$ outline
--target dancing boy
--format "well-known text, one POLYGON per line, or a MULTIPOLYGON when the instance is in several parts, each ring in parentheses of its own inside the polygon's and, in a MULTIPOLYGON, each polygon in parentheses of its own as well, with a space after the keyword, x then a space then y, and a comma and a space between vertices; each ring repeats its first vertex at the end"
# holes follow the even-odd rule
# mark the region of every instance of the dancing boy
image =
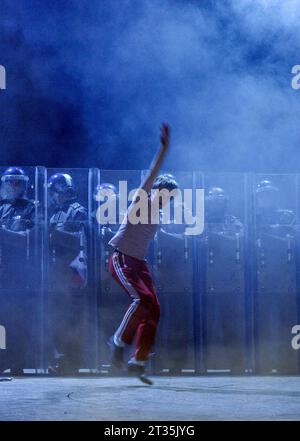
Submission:
POLYGON ((130 216, 137 208, 136 204, 142 200, 142 196, 146 194, 146 200, 149 215, 152 219, 159 218, 159 212, 168 201, 164 198, 159 197, 159 191, 164 189, 170 191, 178 188, 178 184, 171 175, 157 175, 169 147, 170 128, 164 123, 161 129, 161 146, 152 163, 148 174, 136 193, 124 219, 118 231, 109 243, 115 249, 110 259, 110 272, 119 285, 127 292, 131 299, 131 304, 124 316, 123 320, 109 342, 112 355, 112 363, 115 367, 122 368, 124 361, 124 346, 132 344, 136 335, 136 349, 128 363, 128 371, 135 374, 146 384, 152 384, 151 380, 145 376, 145 365, 154 342, 160 315, 160 306, 149 269, 145 260, 149 243, 154 237, 159 227, 158 223, 151 223, 151 219, 144 223, 130 222, 130 216))

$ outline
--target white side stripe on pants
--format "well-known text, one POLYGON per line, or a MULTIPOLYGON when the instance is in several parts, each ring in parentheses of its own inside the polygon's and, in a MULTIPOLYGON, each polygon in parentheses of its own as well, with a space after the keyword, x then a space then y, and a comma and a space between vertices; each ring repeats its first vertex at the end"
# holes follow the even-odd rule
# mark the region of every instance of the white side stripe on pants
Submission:
POLYGON ((124 274, 118 260, 118 255, 114 254, 112 258, 113 262, 113 266, 120 281, 124 287, 129 293, 132 298, 133 298, 133 302, 128 309, 119 327, 114 335, 114 340, 117 345, 121 346, 125 342, 122 342, 122 336, 130 319, 136 310, 139 304, 140 300, 139 296, 124 274))
POLYGON ((138 293, 133 287, 130 282, 126 279, 126 277, 123 272, 119 262, 118 260, 118 256, 114 254, 113 257, 113 265, 116 272, 119 278, 119 279, 126 290, 129 292, 130 296, 136 299, 140 299, 140 297, 138 293))
POLYGON ((136 299, 132 303, 128 309, 119 327, 116 331, 114 335, 114 342, 119 346, 120 346, 125 343, 122 340, 122 336, 125 330, 128 323, 138 306, 140 301, 136 299))

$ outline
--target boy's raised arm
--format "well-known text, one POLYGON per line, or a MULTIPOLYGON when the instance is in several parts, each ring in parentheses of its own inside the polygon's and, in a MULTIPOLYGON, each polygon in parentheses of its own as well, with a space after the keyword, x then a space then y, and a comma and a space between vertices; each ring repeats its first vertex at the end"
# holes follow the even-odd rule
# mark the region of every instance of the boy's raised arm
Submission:
POLYGON ((150 170, 144 180, 140 187, 142 189, 148 193, 150 192, 154 181, 157 176, 162 163, 169 147, 170 133, 170 127, 165 123, 163 123, 161 129, 161 138, 160 136, 161 144, 159 150, 155 156, 150 166, 150 170))

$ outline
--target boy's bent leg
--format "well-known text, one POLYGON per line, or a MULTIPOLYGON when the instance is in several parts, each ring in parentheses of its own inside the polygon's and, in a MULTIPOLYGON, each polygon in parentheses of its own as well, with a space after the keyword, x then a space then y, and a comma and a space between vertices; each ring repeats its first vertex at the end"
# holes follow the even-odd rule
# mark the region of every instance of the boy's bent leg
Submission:
POLYGON ((121 346, 125 344, 123 343, 130 345, 132 342, 139 326, 142 321, 149 315, 148 309, 144 307, 144 306, 140 299, 134 299, 130 306, 126 312, 120 325, 114 335, 114 341, 116 345, 121 346))
POLYGON ((139 324, 149 317, 149 307, 145 301, 151 294, 137 271, 124 262, 124 256, 117 252, 114 252, 110 260, 110 272, 116 281, 127 293, 131 297, 132 302, 125 314, 121 323, 114 335, 114 343, 121 348, 125 344, 131 344, 137 331, 139 324))
POLYGON ((159 321, 160 315, 160 308, 159 303, 155 303, 151 309, 151 314, 149 318, 144 320, 138 327, 137 336, 136 351, 134 355, 134 359, 138 362, 142 362, 147 360, 150 352, 154 344, 156 335, 157 327, 159 321))

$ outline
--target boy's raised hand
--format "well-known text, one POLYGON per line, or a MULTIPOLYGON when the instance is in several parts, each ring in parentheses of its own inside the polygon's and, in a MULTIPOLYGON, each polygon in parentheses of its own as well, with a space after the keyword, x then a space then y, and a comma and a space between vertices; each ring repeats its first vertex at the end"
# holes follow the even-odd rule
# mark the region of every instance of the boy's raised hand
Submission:
POLYGON ((164 148, 164 150, 167 150, 169 146, 170 138, 170 128, 168 124, 167 123, 163 123, 161 127, 161 135, 160 140, 161 138, 161 144, 164 148))

